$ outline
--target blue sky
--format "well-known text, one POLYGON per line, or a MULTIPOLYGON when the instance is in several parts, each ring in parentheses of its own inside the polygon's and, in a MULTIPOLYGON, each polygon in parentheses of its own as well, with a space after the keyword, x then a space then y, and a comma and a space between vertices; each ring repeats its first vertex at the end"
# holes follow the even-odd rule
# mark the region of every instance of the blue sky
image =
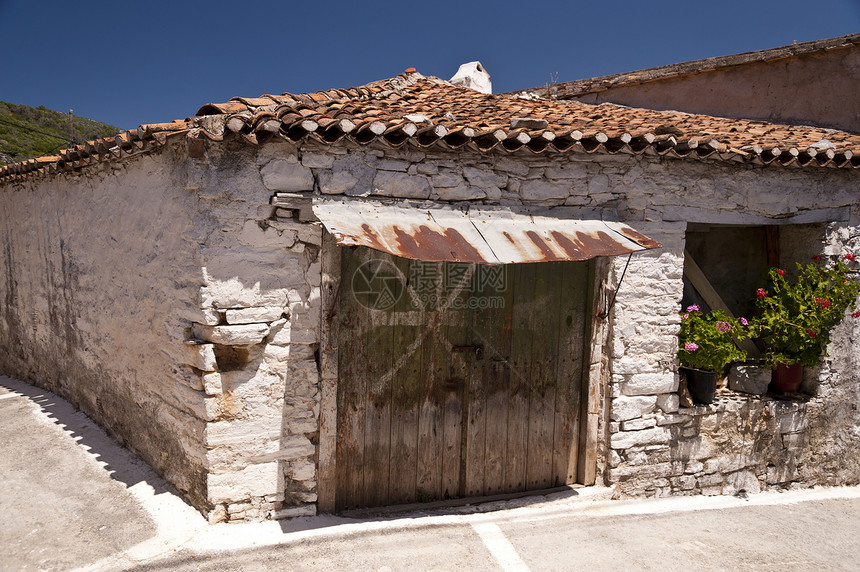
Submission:
POLYGON ((59 2, 55 1, 0 0, 0 100, 73 112, 127 129, 143 124, 192 116, 203 103, 227 101, 231 96, 257 96, 264 93, 301 92, 358 85, 393 76, 412 66, 424 74, 450 79, 461 63, 479 59, 492 76, 494 91, 500 92, 790 44, 860 32, 860 0, 783 0, 779 3, 729 0, 707 3, 675 0, 627 1, 439 1, 419 3, 406 0, 350 2, 339 0, 294 2, 266 0, 197 1, 176 0, 59 2))

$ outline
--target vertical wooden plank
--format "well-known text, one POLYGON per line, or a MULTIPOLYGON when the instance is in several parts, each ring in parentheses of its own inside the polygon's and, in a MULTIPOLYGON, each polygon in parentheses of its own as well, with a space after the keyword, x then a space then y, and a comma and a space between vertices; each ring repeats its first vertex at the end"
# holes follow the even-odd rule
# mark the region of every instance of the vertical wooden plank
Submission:
MULTIPOLYGON (((364 450, 364 506, 372 507, 388 505, 390 476, 391 402, 392 335, 391 318, 393 311, 382 298, 376 303, 377 307, 369 310, 370 334, 365 344, 366 389, 367 393, 364 450)), ((397 285, 397 281, 391 279, 396 275, 393 259, 390 255, 376 251, 370 251, 372 254, 368 261, 374 274, 370 290, 375 294, 397 285)))
POLYGON ((323 239, 320 252, 321 266, 322 326, 320 354, 321 366, 321 387, 319 422, 318 500, 317 507, 319 512, 329 513, 334 511, 337 492, 337 465, 336 461, 337 437, 338 344, 337 339, 338 329, 332 318, 337 310, 339 302, 335 297, 340 293, 338 288, 341 278, 341 257, 342 249, 338 246, 331 234, 323 229, 323 239))
POLYGON ((414 262, 421 266, 413 276, 420 275, 424 284, 417 284, 418 280, 413 281, 412 286, 419 296, 424 312, 424 320, 422 324, 422 374, 420 382, 420 401, 418 425, 418 450, 416 488, 416 496, 419 501, 437 500, 442 498, 442 410, 444 393, 443 386, 448 364, 445 342, 447 326, 443 321, 443 314, 437 310, 438 298, 443 294, 442 281, 442 263, 414 262))
POLYGON ((537 264, 513 265, 513 296, 510 382, 508 392, 508 421, 506 445, 505 474, 503 492, 525 491, 526 483, 526 465, 528 457, 527 447, 529 416, 528 382, 531 369, 531 350, 534 333, 531 329, 531 314, 534 295, 535 269, 537 264))
POLYGON ((556 375, 558 344, 558 326, 560 295, 559 284, 563 268, 562 262, 535 264, 534 291, 531 306, 529 329, 533 332, 530 357, 531 365, 528 376, 529 416, 527 452, 527 469, 526 488, 531 490, 551 487, 554 479, 552 471, 554 419, 557 380, 556 375))
MULTIPOLYGON (((728 307, 713 287, 689 252, 685 250, 684 277, 688 280, 711 309, 718 309, 723 311, 731 317, 735 317, 732 311, 728 307)), ((749 339, 735 340, 737 346, 747 352, 750 357, 754 357, 760 355, 758 348, 752 340, 749 339)))
POLYGON ((588 367, 583 361, 585 338, 585 327, 588 321, 585 315, 588 273, 588 263, 565 263, 559 286, 560 297, 558 309, 560 319, 559 324, 558 360, 556 369, 557 387, 555 407, 555 421, 553 451, 553 487, 576 482, 576 460, 578 456, 578 429, 580 422, 581 399, 580 388, 583 372, 588 367))
MULTIPOLYGON (((416 499, 418 452, 418 428, 419 404, 421 399, 422 357, 423 342, 421 325, 425 319, 424 312, 412 307, 410 293, 405 292, 393 309, 392 319, 392 354, 394 358, 392 386, 390 467, 390 504, 413 503, 416 499)), ((405 277, 409 277, 411 260, 397 259, 397 267, 405 277)))
POLYGON ((460 347, 471 345, 469 336, 468 289, 458 286, 454 277, 459 276, 458 270, 462 271, 467 265, 449 263, 444 263, 445 289, 443 300, 445 318, 447 322, 445 350, 448 354, 448 365, 445 378, 443 382, 444 400, 442 416, 443 441, 442 448, 442 473, 441 482, 443 498, 454 498, 462 496, 465 483, 463 479, 464 459, 464 401, 472 357, 469 352, 457 351, 460 347))
MULTIPOLYGON (((352 410, 353 404, 350 400, 350 392, 353 381, 351 368, 348 367, 348 361, 345 356, 351 348, 340 343, 339 362, 338 366, 340 377, 337 388, 337 432, 336 461, 337 473, 335 479, 335 511, 346 510, 350 505, 350 471, 353 467, 351 461, 356 458, 355 445, 353 441, 356 431, 354 414, 352 410)), ((341 306, 341 318, 345 312, 345 307, 341 306)), ((363 442, 361 448, 363 453, 363 442)))
POLYGON ((765 227, 766 239, 766 261, 768 266, 773 267, 780 267, 779 230, 779 226, 775 225, 770 225, 765 227))
POLYGON ((484 290, 493 296, 499 306, 490 309, 486 323, 486 330, 482 333, 485 341, 483 371, 485 390, 485 407, 486 411, 484 473, 485 495, 493 495, 508 490, 505 484, 505 473, 507 465, 507 440, 511 367, 512 322, 514 302, 513 287, 514 267, 509 265, 495 269, 501 273, 496 288, 484 290))
POLYGON ((338 367, 340 377, 337 394, 337 448, 336 511, 354 508, 362 504, 364 485, 364 449, 365 379, 363 349, 367 336, 365 329, 367 323, 364 309, 357 304, 352 290, 351 273, 361 258, 360 248, 353 251, 344 250, 342 256, 342 290, 338 315, 338 342, 339 346, 338 367))
POLYGON ((593 485, 596 479, 598 432, 600 409, 600 404, 598 388, 603 386, 602 352, 601 333, 603 325, 595 320, 596 313, 604 309, 598 304, 597 295, 601 288, 602 278, 606 273, 611 262, 590 260, 588 266, 587 291, 585 313, 586 319, 583 361, 584 365, 580 393, 583 404, 581 408, 581 420, 579 428, 579 449, 576 464, 577 482, 586 485, 593 485))
POLYGON ((493 316, 499 312, 489 304, 495 294, 495 289, 489 287, 485 278, 486 267, 472 265, 471 291, 468 300, 469 344, 481 349, 469 353, 468 360, 469 370, 467 380, 465 405, 466 419, 464 426, 465 438, 465 455, 462 476, 464 481, 462 494, 468 497, 485 495, 486 444, 487 386, 491 361, 487 352, 493 353, 493 316))

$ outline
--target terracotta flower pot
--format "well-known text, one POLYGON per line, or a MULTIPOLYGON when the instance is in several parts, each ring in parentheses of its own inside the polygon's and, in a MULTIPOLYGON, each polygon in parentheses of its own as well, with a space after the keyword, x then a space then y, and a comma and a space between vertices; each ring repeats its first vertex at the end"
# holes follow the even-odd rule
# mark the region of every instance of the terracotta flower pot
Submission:
POLYGON ((803 366, 798 363, 790 365, 778 364, 776 368, 773 370, 771 383, 772 389, 782 392, 797 392, 802 382, 803 366))
POLYGON ((687 387, 694 403, 704 405, 713 403, 718 379, 718 372, 701 370, 690 368, 682 368, 686 374, 687 387))

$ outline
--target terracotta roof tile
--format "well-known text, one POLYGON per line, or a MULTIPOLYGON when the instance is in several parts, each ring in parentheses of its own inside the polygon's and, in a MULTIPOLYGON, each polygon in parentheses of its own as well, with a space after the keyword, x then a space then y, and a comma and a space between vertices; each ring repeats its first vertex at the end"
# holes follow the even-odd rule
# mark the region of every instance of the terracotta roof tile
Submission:
POLYGON ((109 160, 145 150, 178 136, 218 141, 236 136, 253 145, 278 136, 297 143, 309 137, 332 145, 345 138, 364 145, 377 140, 397 147, 409 142, 420 147, 439 145, 453 149, 469 146, 480 151, 499 149, 514 152, 566 152, 576 149, 592 152, 669 155, 676 157, 806 167, 860 167, 860 135, 827 129, 721 118, 680 112, 637 109, 611 104, 600 105, 508 95, 486 95, 413 72, 408 72, 394 78, 352 88, 298 95, 287 93, 203 105, 196 116, 182 121, 142 125, 139 129, 63 151, 56 157, 18 163, 0 168, 0 181, 14 179, 33 173, 80 167, 101 160, 109 160))

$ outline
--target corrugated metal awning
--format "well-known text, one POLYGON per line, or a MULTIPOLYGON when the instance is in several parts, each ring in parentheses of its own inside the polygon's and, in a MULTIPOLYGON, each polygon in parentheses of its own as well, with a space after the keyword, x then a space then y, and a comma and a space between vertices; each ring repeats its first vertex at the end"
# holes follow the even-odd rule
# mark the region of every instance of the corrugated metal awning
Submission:
POLYGON ((313 211, 340 245, 361 245, 398 256, 417 260, 496 264, 558 261, 579 261, 601 256, 611 256, 660 247, 658 243, 622 223, 597 219, 573 218, 578 212, 566 207, 514 210, 504 207, 471 206, 459 208, 436 205, 430 208, 385 204, 360 200, 338 200, 314 198, 313 211))

